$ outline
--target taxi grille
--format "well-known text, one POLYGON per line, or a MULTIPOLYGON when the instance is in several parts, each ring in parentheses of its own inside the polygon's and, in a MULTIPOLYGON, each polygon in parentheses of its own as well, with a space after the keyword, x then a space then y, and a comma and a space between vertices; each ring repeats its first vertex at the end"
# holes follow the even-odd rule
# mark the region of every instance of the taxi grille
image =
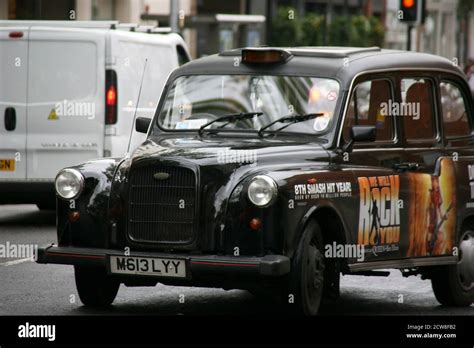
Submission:
POLYGON ((128 212, 128 235, 133 242, 147 243, 188 244, 194 239, 196 198, 196 178, 194 173, 191 169, 180 167, 152 166, 132 169, 130 177, 128 212))

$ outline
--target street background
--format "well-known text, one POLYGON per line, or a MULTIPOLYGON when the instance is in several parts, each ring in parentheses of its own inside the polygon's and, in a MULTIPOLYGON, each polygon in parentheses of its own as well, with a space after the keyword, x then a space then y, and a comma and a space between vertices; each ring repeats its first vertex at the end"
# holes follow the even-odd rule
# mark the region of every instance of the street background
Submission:
MULTIPOLYGON (((274 45, 287 46, 304 45, 379 46, 396 49, 406 49, 408 25, 399 19, 400 0, 236 0, 230 1, 208 0, 68 0, 1 0, 0 5, 0 19, 75 20, 118 20, 124 23, 134 23, 164 27, 169 26, 182 34, 194 58, 235 47, 263 45, 274 45)), ((411 31, 410 50, 433 53, 450 59, 457 58, 461 67, 474 57, 474 2, 470 0, 426 0, 424 20, 411 31)))
MULTIPOLYGON (((235 47, 267 45, 283 46, 310 45, 373 46, 433 53, 448 58, 469 73, 469 65, 474 56, 474 0, 427 0, 424 22, 415 24, 408 35, 408 24, 399 21, 399 0, 243 0, 229 1, 207 0, 42 0, 0 0, 0 19, 75 20, 117 20, 121 22, 164 27, 171 26, 173 31, 180 32, 188 45, 192 56, 196 58, 235 47)), ((255 314, 270 315, 279 311, 270 301, 261 301, 246 291, 171 287, 159 285, 155 288, 127 288, 122 285, 113 307, 102 311, 85 309, 80 303, 75 287, 72 267, 59 265, 37 265, 29 259, 0 259, 0 315, 49 315, 130 314, 255 314), (184 303, 180 302, 180 295, 184 295, 184 303)), ((323 308, 323 314, 450 315, 472 315, 472 308, 442 308, 433 295, 430 281, 424 281, 419 277, 403 278, 397 270, 388 277, 343 276, 341 284, 341 300, 329 308, 323 308)), ((0 242, 45 245, 56 241, 55 211, 41 211, 33 205, 0 205, 0 242)))

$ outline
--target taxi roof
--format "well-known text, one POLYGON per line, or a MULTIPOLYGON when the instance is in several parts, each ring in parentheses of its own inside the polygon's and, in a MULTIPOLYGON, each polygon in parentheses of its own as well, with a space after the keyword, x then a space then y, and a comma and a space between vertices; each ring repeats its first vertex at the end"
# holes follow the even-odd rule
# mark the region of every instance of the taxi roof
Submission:
POLYGON ((463 76, 462 71, 449 59, 431 54, 398 50, 382 49, 378 47, 337 47, 320 46, 316 47, 261 47, 257 49, 284 50, 290 53, 293 57, 284 63, 270 64, 244 64, 237 59, 241 56, 242 48, 230 50, 191 61, 175 71, 173 75, 202 74, 259 74, 305 76, 314 76, 335 78, 341 82, 343 90, 349 88, 350 83, 355 76, 361 73, 388 70, 441 70, 463 76))

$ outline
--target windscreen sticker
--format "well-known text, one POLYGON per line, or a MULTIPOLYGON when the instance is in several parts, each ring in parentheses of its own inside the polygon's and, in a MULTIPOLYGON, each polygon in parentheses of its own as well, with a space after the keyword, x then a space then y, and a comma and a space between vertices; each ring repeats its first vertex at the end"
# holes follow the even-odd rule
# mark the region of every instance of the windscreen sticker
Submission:
POLYGON ((179 130, 192 129, 199 129, 199 128, 207 123, 208 123, 208 119, 191 119, 193 120, 189 120, 179 121, 176 123, 176 125, 175 129, 179 130))
POLYGON ((327 99, 330 101, 335 101, 337 98, 337 92, 335 91, 329 91, 327 95, 327 99))
POLYGON ((315 118, 313 128, 314 130, 319 132, 325 130, 328 126, 330 118, 326 115, 324 116, 323 116, 315 118))

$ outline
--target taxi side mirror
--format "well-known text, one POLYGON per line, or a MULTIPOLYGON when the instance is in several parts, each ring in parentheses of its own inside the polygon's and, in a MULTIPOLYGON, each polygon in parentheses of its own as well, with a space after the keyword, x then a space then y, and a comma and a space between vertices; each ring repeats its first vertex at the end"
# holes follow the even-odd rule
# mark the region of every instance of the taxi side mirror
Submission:
POLYGON ((376 140, 376 127, 374 126, 368 126, 356 125, 351 128, 350 135, 351 139, 355 142, 372 142, 376 140))
POLYGON ((352 151, 353 146, 355 142, 372 142, 376 140, 376 127, 374 126, 356 125, 351 127, 350 134, 350 139, 342 148, 343 152, 348 152, 352 151))
POLYGON ((147 134, 149 126, 151 122, 151 119, 149 118, 141 117, 137 117, 135 124, 135 130, 138 132, 147 134))

